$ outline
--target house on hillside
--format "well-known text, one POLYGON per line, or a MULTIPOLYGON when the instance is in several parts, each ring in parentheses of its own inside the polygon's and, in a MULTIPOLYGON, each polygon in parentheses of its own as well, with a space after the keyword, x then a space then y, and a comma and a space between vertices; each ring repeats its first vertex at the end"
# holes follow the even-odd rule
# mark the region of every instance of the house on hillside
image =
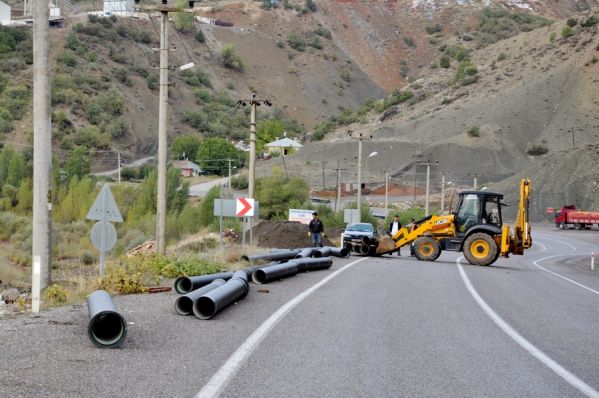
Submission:
POLYGON ((269 154, 272 154, 276 152, 280 153, 282 156, 286 156, 290 154, 293 150, 301 148, 302 146, 300 143, 294 140, 285 137, 272 142, 265 145, 267 149, 269 154))
POLYGON ((10 25, 11 23, 11 7, 5 3, 0 1, 0 25, 10 25))
POLYGON ((201 174, 202 172, 201 168, 195 163, 188 160, 176 160, 172 162, 172 166, 176 168, 181 170, 181 176, 188 177, 197 176, 201 174))
POLYGON ((134 12, 134 0, 103 0, 103 9, 104 15, 108 15, 127 16, 134 12))

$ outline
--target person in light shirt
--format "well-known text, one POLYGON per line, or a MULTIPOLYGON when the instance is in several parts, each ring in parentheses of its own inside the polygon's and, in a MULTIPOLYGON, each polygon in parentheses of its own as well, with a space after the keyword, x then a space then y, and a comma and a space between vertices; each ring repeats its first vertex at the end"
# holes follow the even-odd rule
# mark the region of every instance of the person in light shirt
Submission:
MULTIPOLYGON (((389 233, 390 233, 392 237, 401 229, 402 225, 400 221, 399 222, 399 217, 400 216, 396 215, 393 217, 393 221, 390 224, 389 229, 389 233)), ((399 248, 396 255, 401 256, 400 249, 399 248)))

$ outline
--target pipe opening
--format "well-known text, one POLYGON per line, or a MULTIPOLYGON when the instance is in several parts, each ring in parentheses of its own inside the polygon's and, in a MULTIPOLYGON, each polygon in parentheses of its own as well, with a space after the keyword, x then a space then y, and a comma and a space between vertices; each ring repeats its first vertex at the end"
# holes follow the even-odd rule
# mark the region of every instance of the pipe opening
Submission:
POLYGON ((126 332, 126 326, 121 316, 116 313, 107 312, 109 313, 102 313, 93 318, 90 324, 90 332, 93 340, 97 345, 107 347, 113 346, 119 344, 124 339, 126 332))
POLYGON ((260 270, 256 270, 252 275, 252 279, 254 283, 263 284, 266 280, 266 273, 262 270, 258 269, 260 270))
POLYGON ((246 255, 242 255, 241 258, 242 261, 249 261, 249 257, 246 255))
POLYGON ((176 312, 181 315, 190 315, 193 311, 193 302, 190 297, 182 296, 176 299, 175 306, 176 312))
POLYGON ((340 251, 340 255, 343 259, 344 258, 348 257, 350 253, 350 249, 346 248, 342 248, 340 251))
POLYGON ((193 311, 196 317, 203 319, 208 319, 215 315, 216 311, 216 305, 214 301, 208 297, 200 297, 196 302, 193 307, 193 311))
POLYGON ((192 287, 192 283, 190 278, 186 277, 179 277, 175 282, 175 289, 178 293, 183 294, 188 293, 191 291, 192 287))

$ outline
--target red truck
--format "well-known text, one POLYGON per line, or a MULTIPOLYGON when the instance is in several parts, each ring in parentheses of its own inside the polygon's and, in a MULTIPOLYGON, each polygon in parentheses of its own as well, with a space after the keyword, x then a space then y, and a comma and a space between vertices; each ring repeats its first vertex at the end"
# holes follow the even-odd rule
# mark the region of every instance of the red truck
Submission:
POLYGON ((575 205, 569 205, 563 207, 555 212, 555 227, 562 229, 572 228, 579 229, 584 229, 591 228, 595 224, 599 225, 599 212, 578 211, 575 205))

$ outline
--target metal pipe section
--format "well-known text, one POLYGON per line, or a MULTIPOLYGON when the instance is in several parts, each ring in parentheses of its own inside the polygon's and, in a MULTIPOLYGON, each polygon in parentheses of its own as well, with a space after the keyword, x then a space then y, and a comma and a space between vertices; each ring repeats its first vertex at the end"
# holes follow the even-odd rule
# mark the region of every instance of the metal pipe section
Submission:
POLYGON ((193 290, 186 294, 177 298, 175 302, 175 309, 178 314, 183 315, 191 315, 193 312, 193 307, 195 302, 203 295, 226 283, 225 279, 215 279, 209 284, 194 290, 193 290))
POLYGON ((194 290, 198 289, 211 283, 215 280, 220 279, 228 280, 233 276, 233 272, 223 272, 214 274, 204 275, 188 277, 180 277, 175 280, 174 287, 177 293, 182 294, 186 294, 194 290))
POLYGON ((312 256, 316 250, 316 248, 312 247, 307 247, 309 248, 304 248, 295 256, 296 260, 298 258, 303 258, 312 257, 312 256))
POLYGON ((104 348, 115 348, 120 346, 126 337, 126 323, 124 318, 118 313, 110 295, 106 291, 98 290, 91 293, 87 300, 90 319, 88 326, 88 335, 92 341, 97 347, 104 348))
POLYGON ((230 280, 223 285, 218 287, 203 295, 193 304, 193 312, 195 316, 201 319, 209 319, 235 301, 246 296, 249 291, 248 281, 246 272, 242 271, 237 271, 230 280))
POLYGON ((298 272, 305 272, 319 270, 327 269, 331 267, 333 262, 330 257, 324 257, 320 258, 306 258, 293 260, 286 264, 292 263, 296 263, 298 266, 298 272))
POLYGON ((299 249, 295 250, 291 250, 279 251, 263 254, 254 255, 250 256, 242 256, 241 259, 245 261, 252 262, 259 260, 266 260, 270 261, 283 260, 293 259, 296 255, 300 253, 299 249))
POLYGON ((295 275, 299 272, 299 267, 298 260, 307 260, 305 259, 298 259, 279 264, 269 264, 268 266, 262 267, 256 270, 252 275, 252 280, 256 283, 260 284, 267 283, 279 279, 295 275))
POLYGON ((331 251, 330 249, 332 249, 329 247, 322 247, 324 248, 320 248, 314 251, 313 257, 318 258, 329 256, 331 251))

